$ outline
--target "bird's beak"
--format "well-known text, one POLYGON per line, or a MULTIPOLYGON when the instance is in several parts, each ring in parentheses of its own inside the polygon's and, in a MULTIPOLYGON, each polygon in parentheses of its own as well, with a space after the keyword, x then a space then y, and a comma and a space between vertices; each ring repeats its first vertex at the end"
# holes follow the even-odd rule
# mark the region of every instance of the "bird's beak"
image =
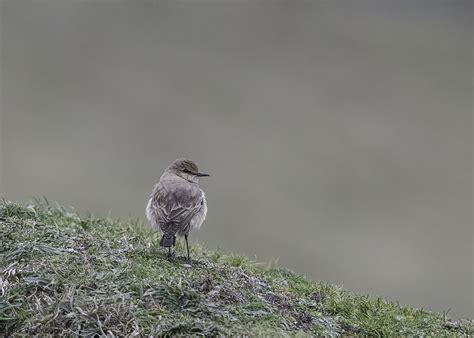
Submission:
POLYGON ((196 175, 196 176, 201 177, 206 177, 211 176, 209 174, 205 173, 199 173, 199 171, 196 175))

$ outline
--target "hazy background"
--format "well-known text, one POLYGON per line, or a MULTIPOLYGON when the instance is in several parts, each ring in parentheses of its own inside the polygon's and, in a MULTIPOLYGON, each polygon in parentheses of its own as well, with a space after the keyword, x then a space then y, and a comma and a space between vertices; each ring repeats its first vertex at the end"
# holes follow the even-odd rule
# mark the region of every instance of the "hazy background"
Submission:
POLYGON ((201 232, 191 234, 191 239, 226 252, 244 253, 261 261, 279 257, 279 264, 316 279, 341 284, 353 291, 386 296, 393 300, 434 310, 451 310, 451 315, 473 318, 472 113, 472 1, 323 2, 271 1, 44 1, 2 0, 1 5, 1 196, 22 201, 43 195, 84 212, 117 217, 143 217, 148 195, 164 168, 177 157, 190 157, 213 176, 201 184, 208 194, 209 214, 201 232))

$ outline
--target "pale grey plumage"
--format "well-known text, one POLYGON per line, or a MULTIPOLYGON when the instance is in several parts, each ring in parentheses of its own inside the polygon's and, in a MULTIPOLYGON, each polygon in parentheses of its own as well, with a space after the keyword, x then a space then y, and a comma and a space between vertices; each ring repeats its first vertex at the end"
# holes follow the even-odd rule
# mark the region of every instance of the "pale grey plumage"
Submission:
POLYGON ((204 192, 200 188, 198 184, 198 177, 207 176, 207 174, 199 173, 198 168, 192 161, 184 159, 178 159, 167 168, 154 188, 150 197, 146 210, 146 215, 152 227, 156 229, 160 229, 164 234, 160 243, 161 246, 170 247, 175 245, 175 235, 184 235, 187 243, 187 237, 191 229, 198 228, 202 225, 207 213, 207 206, 204 192))

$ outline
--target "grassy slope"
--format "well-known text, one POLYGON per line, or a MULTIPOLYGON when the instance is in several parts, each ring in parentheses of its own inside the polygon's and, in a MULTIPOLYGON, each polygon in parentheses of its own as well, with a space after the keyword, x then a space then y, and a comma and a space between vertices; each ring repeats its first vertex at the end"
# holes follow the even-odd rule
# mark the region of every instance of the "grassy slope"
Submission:
POLYGON ((357 333, 363 334, 450 335, 474 334, 474 322, 452 322, 438 314, 406 307, 377 298, 355 295, 331 285, 311 281, 288 270, 262 267, 241 256, 226 256, 194 245, 192 252, 194 260, 193 267, 186 266, 179 258, 172 262, 165 260, 158 244, 158 235, 136 224, 115 222, 109 219, 82 218, 58 206, 53 207, 39 203, 25 206, 3 201, 0 205, 0 333, 108 335, 153 334, 249 334, 280 335, 300 333, 320 334, 357 333))

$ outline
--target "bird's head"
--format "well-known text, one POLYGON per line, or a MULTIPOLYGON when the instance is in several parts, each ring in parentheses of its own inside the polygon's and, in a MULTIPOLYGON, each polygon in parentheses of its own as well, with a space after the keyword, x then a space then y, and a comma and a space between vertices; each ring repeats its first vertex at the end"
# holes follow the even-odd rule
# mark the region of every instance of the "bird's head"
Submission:
POLYGON ((193 161, 186 159, 177 159, 168 167, 167 171, 172 173, 185 179, 191 182, 198 183, 199 177, 206 177, 211 175, 205 173, 199 172, 197 165, 193 161))

